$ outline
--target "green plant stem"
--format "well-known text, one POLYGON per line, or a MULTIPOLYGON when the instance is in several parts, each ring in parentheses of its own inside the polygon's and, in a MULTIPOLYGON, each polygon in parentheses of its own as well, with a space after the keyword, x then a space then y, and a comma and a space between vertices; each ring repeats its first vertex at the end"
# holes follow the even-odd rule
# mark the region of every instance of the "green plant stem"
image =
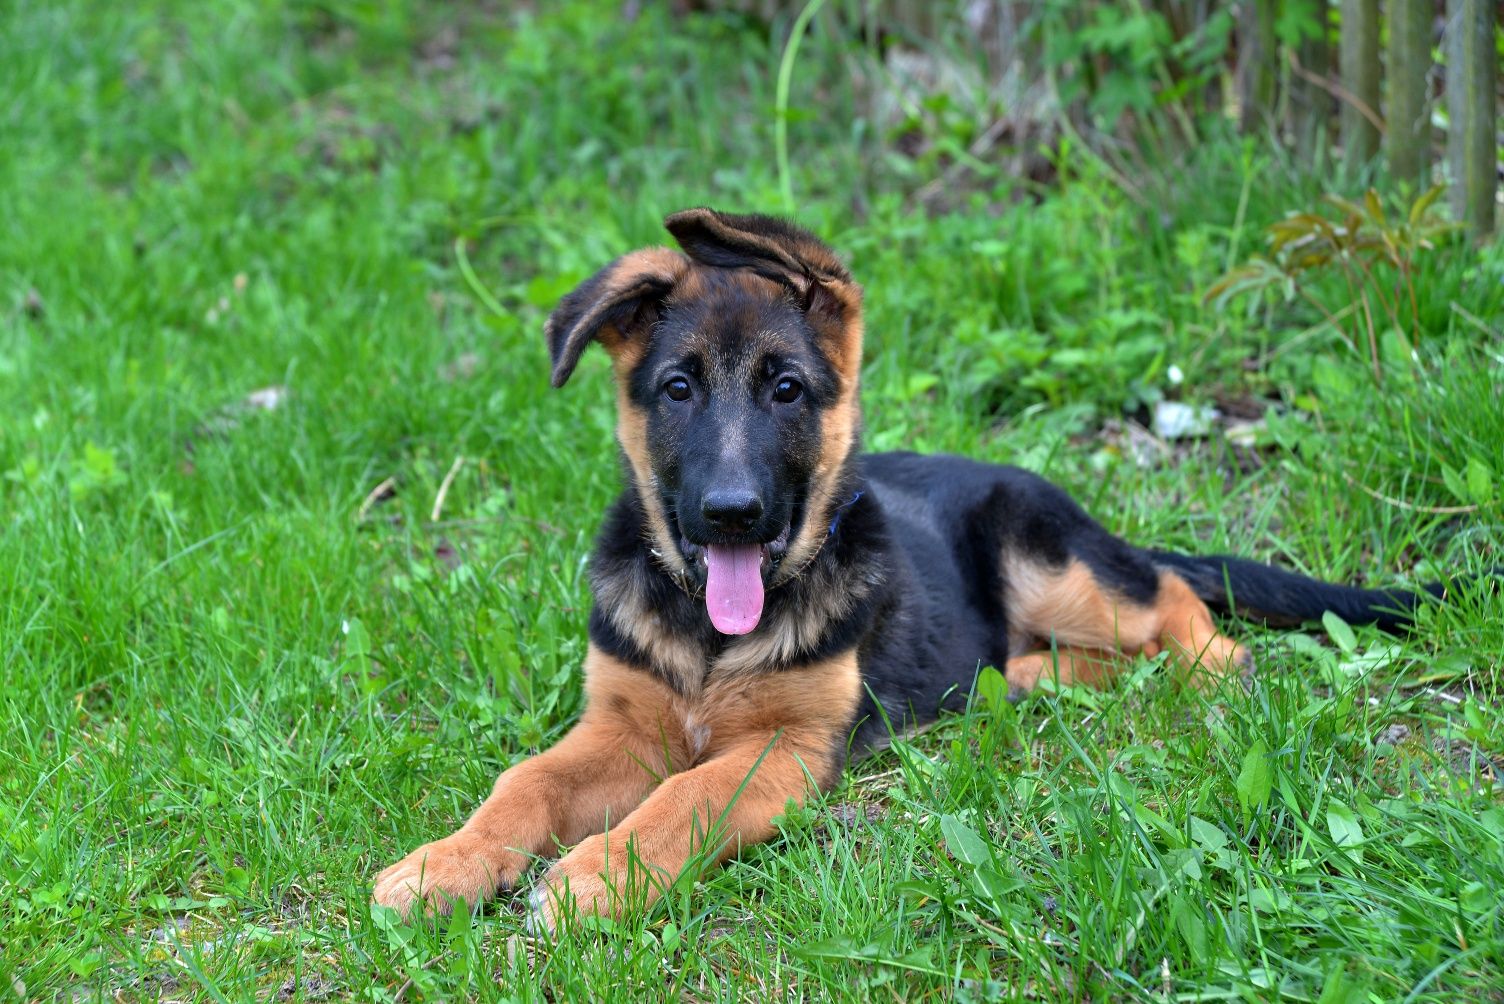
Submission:
POLYGON ((1354 355, 1360 355, 1357 345, 1342 328, 1339 322, 1341 317, 1358 309, 1358 304, 1350 304, 1341 312, 1334 314, 1308 291, 1302 288, 1298 293, 1307 303, 1316 308, 1334 332, 1338 336, 1354 355))
POLYGON ((793 24, 780 60, 775 97, 775 155, 781 196, 784 212, 792 215, 796 208, 793 191, 788 149, 788 121, 789 99, 793 68, 801 42, 810 22, 827 0, 808 0, 793 24))

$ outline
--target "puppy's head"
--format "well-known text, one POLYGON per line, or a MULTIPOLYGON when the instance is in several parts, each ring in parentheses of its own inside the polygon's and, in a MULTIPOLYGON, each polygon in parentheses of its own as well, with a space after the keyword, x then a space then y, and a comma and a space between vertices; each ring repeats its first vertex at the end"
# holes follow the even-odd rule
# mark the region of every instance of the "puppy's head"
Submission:
POLYGON ((659 558, 679 579, 704 590, 711 622, 725 635, 751 632, 760 620, 765 590, 786 581, 814 556, 830 530, 837 478, 852 454, 858 425, 857 388, 862 336, 861 290, 829 249, 808 233, 781 220, 692 209, 671 215, 665 222, 685 253, 659 248, 639 250, 614 261, 566 297, 546 322, 555 387, 565 383, 589 341, 599 341, 612 358, 617 388, 618 432, 659 558))

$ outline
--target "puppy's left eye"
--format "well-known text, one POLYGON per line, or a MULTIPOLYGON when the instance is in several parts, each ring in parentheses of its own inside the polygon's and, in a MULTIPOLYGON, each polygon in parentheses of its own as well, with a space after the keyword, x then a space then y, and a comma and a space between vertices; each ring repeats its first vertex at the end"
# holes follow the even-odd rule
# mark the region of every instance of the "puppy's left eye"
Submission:
POLYGON ((774 401, 785 404, 794 402, 800 397, 803 391, 802 385, 796 380, 785 377, 776 384, 772 396, 774 401))

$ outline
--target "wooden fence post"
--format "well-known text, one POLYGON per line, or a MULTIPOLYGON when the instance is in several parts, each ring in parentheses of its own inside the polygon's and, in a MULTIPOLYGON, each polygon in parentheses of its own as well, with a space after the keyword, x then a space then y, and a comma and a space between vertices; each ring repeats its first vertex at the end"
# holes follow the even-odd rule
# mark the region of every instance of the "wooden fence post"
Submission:
POLYGON ((1424 189, 1430 179, 1430 108, 1427 90, 1427 75, 1431 64, 1432 0, 1389 0, 1387 13, 1389 33, 1388 62, 1386 75, 1387 105, 1385 111, 1387 153, 1391 177, 1395 182, 1424 189))
POLYGON ((1291 84, 1291 112, 1295 146, 1302 163, 1309 167, 1316 166, 1318 156, 1330 147, 1329 128, 1336 105, 1331 93, 1315 81, 1326 81, 1331 74, 1333 60, 1330 26, 1330 9, 1327 0, 1316 0, 1317 34, 1300 39, 1296 54, 1301 73, 1295 74, 1291 84))
POLYGON ((1237 75, 1240 111, 1240 127, 1245 134, 1270 128, 1275 114, 1278 74, 1277 0, 1254 0, 1241 5, 1238 29, 1238 56, 1237 75))
POLYGON ((1492 234, 1495 224, 1495 195, 1497 187, 1495 137, 1496 122, 1495 79, 1497 71, 1494 41, 1494 0, 1448 0, 1446 33, 1448 136, 1447 144, 1454 214, 1466 224, 1469 234, 1477 240, 1492 234))
POLYGON ((1341 82, 1347 93, 1341 107, 1341 132, 1345 159, 1350 168, 1360 167, 1372 159, 1379 150, 1379 129, 1370 117, 1378 114, 1380 93, 1380 73, 1378 0, 1342 0, 1339 50, 1341 82))

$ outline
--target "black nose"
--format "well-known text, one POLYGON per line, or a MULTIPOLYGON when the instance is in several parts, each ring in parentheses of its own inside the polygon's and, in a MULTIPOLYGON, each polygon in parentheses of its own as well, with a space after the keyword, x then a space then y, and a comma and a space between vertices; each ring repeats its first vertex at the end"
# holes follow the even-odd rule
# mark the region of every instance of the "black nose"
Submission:
POLYGON ((718 530, 729 533, 745 533, 762 517, 763 503, 755 492, 745 489, 713 489, 705 494, 702 500, 702 514, 707 521, 718 530))

